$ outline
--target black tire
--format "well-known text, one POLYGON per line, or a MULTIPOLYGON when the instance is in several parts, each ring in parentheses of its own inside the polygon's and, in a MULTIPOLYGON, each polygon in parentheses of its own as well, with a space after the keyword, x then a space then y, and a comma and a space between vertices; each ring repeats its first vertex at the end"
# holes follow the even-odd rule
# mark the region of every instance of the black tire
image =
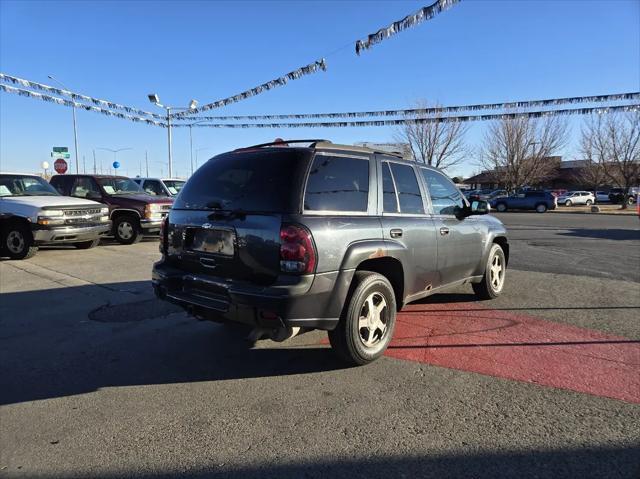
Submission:
POLYGON ((539 213, 545 213, 547 210, 547 205, 543 203, 539 203, 541 204, 536 205, 535 210, 539 213))
POLYGON ((573 203, 572 202, 571 200, 566 200, 565 202, 565 206, 570 207, 571 207, 573 203))
POLYGON ((94 240, 79 242, 74 244, 74 246, 78 249, 91 249, 99 245, 100 241, 100 239, 94 239, 94 240))
POLYGON ((39 247, 35 246, 29 226, 18 223, 14 223, 8 225, 2 229, 1 237, 3 254, 14 260, 28 259, 34 256, 37 252, 39 247))
POLYGON ((629 197, 627 201, 628 203, 628 205, 635 205, 633 204, 637 201, 632 197, 629 197))
POLYGON ((472 285, 474 292, 479 299, 484 300, 489 300, 498 297, 502 292, 504 288, 506 269, 506 258, 504 252, 499 244, 494 243, 489 253, 483 277, 480 283, 473 283, 472 285), (495 287, 491 271, 491 267, 493 264, 496 256, 502 266, 502 275, 498 287, 495 287))
POLYGON ((591 206, 593 203, 593 201, 591 200, 587 200, 586 203, 587 206, 591 206))
POLYGON ((140 242, 143 236, 139 220, 135 215, 121 215, 114 220, 113 227, 113 233, 116 240, 121 244, 128 245, 140 242))
POLYGON ((376 273, 364 271, 358 271, 354 278, 354 286, 350 295, 347 299, 342 315, 336 329, 328 332, 330 344, 338 356, 346 362, 352 365, 363 365, 371 362, 383 355, 393 336, 397 311, 395 295, 392 286, 386 277, 376 273), (367 318, 371 314, 372 321, 377 316, 377 320, 384 326, 384 331, 373 323, 369 326, 360 327, 360 319, 362 311, 367 311, 367 318), (377 315, 368 306, 383 307, 377 315), (365 345, 369 340, 373 341, 371 345, 365 345), (383 306, 380 298, 384 299, 385 305, 383 306), (371 333, 371 326, 375 327, 371 333))
POLYGON ((501 202, 502 203, 497 203, 496 208, 497 211, 502 213, 507 211, 507 206, 505 203, 501 202))

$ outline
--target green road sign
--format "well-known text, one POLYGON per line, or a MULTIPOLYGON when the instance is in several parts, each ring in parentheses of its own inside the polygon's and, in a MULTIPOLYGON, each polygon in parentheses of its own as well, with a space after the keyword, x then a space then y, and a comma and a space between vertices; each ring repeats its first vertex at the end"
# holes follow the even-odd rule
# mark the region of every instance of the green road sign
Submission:
POLYGON ((56 153, 68 153, 68 147, 53 147, 53 152, 56 153))
POLYGON ((64 158, 68 159, 70 158, 70 154, 68 153, 64 153, 52 152, 51 155, 51 157, 56 159, 59 158, 64 158))

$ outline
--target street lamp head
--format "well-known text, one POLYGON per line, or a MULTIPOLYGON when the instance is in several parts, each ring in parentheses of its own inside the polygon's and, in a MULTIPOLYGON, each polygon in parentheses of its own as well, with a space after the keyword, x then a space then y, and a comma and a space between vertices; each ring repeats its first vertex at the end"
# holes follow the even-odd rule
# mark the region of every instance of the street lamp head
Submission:
POLYGON ((198 103, 198 101, 194 99, 192 99, 189 104, 189 109, 192 110, 196 108, 198 103))
POLYGON ((159 104, 160 102, 158 95, 154 93, 148 95, 148 98, 150 102, 155 104, 159 104))

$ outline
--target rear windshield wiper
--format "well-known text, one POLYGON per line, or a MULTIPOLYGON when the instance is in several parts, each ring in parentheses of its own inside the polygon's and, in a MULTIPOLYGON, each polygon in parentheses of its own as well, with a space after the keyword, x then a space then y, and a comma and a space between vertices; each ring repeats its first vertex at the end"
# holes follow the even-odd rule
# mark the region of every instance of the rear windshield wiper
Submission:
POLYGON ((217 209, 207 216, 210 219, 229 219, 236 218, 242 220, 246 218, 246 212, 241 209, 227 210, 217 209))

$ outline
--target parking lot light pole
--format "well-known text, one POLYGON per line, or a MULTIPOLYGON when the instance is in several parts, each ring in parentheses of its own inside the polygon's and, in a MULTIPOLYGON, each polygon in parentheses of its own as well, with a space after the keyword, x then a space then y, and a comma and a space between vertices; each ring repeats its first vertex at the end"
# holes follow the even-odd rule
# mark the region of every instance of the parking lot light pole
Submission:
MULTIPOLYGON (((99 150, 109 151, 113 153, 114 163, 117 161, 117 153, 121 151, 130 150, 134 149, 130 147, 125 147, 127 148, 114 149, 116 150, 109 148, 96 148, 99 150)), ((115 175, 115 170, 114 173, 115 175)))
MULTIPOLYGON (((76 110, 75 106, 72 106, 73 124, 74 138, 75 158, 76 170, 76 174, 80 173, 79 172, 79 165, 78 142, 77 131, 76 114, 76 110)), ((60 85, 66 90, 69 90, 63 83, 51 75, 48 75, 48 78, 54 81, 60 85)))
POLYGON ((172 145, 171 110, 179 110, 186 111, 195 109, 198 102, 193 99, 190 102, 188 107, 178 107, 166 106, 160 103, 159 96, 154 93, 148 95, 149 101, 155 105, 166 110, 166 117, 168 136, 168 174, 171 179, 173 176, 172 145))
POLYGON ((192 123, 188 125, 189 127, 190 147, 191 170, 191 175, 193 175, 194 171, 193 153, 194 153, 193 149, 192 128, 195 124, 201 123, 208 120, 201 120, 192 123))
POLYGON ((198 152, 201 151, 211 149, 211 147, 203 147, 201 148, 197 148, 199 149, 195 150, 196 155, 195 160, 195 164, 196 170, 198 167, 198 152))

